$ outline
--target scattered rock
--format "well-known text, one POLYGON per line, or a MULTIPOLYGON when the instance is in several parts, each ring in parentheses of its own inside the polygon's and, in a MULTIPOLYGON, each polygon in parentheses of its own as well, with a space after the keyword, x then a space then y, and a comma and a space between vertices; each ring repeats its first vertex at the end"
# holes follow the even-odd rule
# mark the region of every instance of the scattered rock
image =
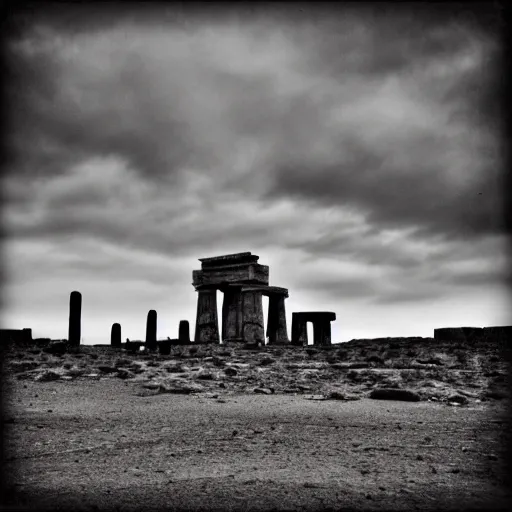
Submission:
POLYGON ((498 400, 501 400, 506 398, 510 395, 508 393, 502 390, 498 389, 490 389, 486 391, 483 394, 482 398, 498 400))
POLYGON ((365 362, 355 362, 348 365, 349 370, 350 369, 362 369, 369 368, 369 363, 365 362))
POLYGON ((98 366, 99 371, 103 372, 104 373, 114 373, 118 371, 118 368, 117 368, 113 366, 99 365, 101 366, 98 366))
POLYGON ((134 378, 134 374, 130 371, 126 369, 117 369, 117 374, 116 376, 121 379, 125 379, 134 378))
POLYGON ((420 401, 420 396, 416 393, 412 391, 403 389, 387 388, 376 388, 370 393, 369 398, 375 399, 386 400, 411 401, 420 401))
POLYGON ((61 355, 65 353, 66 353, 68 346, 67 342, 63 341, 57 341, 52 343, 46 347, 42 348, 43 352, 55 355, 61 355))
POLYGON ((34 361, 14 361, 10 363, 10 367, 15 373, 20 372, 25 372, 36 368, 40 365, 36 362, 34 361))
POLYGON ((254 393, 263 394, 268 394, 266 395, 272 394, 272 391, 270 389, 266 388, 256 388, 252 391, 254 391, 254 393))
POLYGON ((160 384, 155 382, 148 382, 143 384, 143 387, 147 389, 153 390, 158 389, 160 388, 160 384))
POLYGON ((467 397, 462 395, 456 394, 455 395, 451 395, 447 400, 448 402, 453 403, 464 405, 466 405, 469 401, 467 397))
POLYGON ((188 394, 200 392, 203 392, 204 390, 203 386, 191 382, 189 383, 184 383, 182 384, 177 382, 171 385, 163 383, 160 384, 159 393, 180 394, 188 394))
POLYGON ((49 370, 47 370, 37 375, 34 380, 40 382, 46 382, 53 381, 57 380, 61 378, 60 374, 57 373, 49 370))
POLYGON ((198 374, 196 378, 202 380, 215 380, 215 374, 214 374, 210 372, 205 372, 203 371, 198 374))

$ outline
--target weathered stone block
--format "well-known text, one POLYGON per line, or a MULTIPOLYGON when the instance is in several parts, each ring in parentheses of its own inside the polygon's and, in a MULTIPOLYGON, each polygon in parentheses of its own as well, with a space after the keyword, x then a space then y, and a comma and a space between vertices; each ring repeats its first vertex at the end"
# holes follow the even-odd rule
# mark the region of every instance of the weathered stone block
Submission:
POLYGON ((219 343, 219 336, 217 312, 216 289, 204 289, 198 291, 198 300, 196 321, 195 343, 219 343))
POLYGON ((179 331, 178 338, 181 343, 190 343, 190 335, 189 322, 186 320, 181 320, 179 324, 179 331))
POLYGON ((242 335, 245 343, 253 344, 254 343, 265 343, 264 332, 264 323, 262 301, 262 295, 261 291, 256 291, 250 290, 248 291, 242 291, 243 315, 243 331, 242 335))

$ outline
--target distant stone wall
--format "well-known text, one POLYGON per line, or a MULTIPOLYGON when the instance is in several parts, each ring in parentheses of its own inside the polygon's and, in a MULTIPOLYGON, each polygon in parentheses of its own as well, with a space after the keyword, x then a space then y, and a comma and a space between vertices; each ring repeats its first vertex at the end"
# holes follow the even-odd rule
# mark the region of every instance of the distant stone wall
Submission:
POLYGON ((444 328, 434 329, 434 339, 438 341, 455 341, 472 342, 490 340, 494 340, 502 342, 512 341, 512 326, 499 326, 497 327, 488 327, 484 328, 468 327, 444 328))
POLYGON ((18 330, 4 329, 0 329, 0 340, 3 342, 7 342, 11 341, 17 343, 32 343, 32 332, 30 328, 26 328, 18 330))

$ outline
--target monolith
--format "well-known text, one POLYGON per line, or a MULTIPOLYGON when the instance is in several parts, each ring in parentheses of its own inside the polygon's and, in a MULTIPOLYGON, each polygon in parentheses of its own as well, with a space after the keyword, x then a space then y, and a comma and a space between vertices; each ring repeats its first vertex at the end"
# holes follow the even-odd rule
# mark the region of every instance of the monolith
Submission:
POLYGON ((111 346, 114 347, 118 347, 120 348, 122 343, 121 340, 121 327, 119 323, 115 323, 112 325, 111 334, 111 346))
POLYGON ((146 339, 145 343, 146 345, 146 349, 151 350, 156 350, 157 346, 157 312, 154 310, 150 310, 148 313, 147 318, 146 335, 146 339))
POLYGON ((81 314, 82 298, 81 293, 77 291, 73 291, 70 295, 69 316, 69 321, 68 340, 69 344, 74 345, 80 345, 81 331, 81 314))

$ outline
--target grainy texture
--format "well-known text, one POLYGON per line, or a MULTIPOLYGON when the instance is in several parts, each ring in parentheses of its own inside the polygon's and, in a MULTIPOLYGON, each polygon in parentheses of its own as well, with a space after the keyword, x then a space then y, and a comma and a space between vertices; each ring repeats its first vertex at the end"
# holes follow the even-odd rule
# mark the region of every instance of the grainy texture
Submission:
POLYGON ((482 404, 461 410, 428 403, 410 403, 363 400, 352 402, 304 400, 302 396, 224 395, 222 400, 201 395, 151 394, 142 397, 134 384, 106 378, 97 381, 28 383, 25 388, 17 383, 8 389, 7 463, 11 487, 10 504, 65 510, 150 510, 175 508, 181 510, 303 510, 351 509, 432 510, 505 509, 508 494, 504 485, 503 432, 511 427, 500 406, 482 404))

